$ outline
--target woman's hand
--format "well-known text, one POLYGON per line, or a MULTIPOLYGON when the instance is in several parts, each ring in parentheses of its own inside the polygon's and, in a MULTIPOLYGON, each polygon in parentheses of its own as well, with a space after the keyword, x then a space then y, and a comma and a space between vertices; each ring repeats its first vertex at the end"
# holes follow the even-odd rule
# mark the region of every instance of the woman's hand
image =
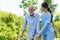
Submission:
POLYGON ((38 38, 41 36, 38 34, 36 34, 35 37, 38 38))

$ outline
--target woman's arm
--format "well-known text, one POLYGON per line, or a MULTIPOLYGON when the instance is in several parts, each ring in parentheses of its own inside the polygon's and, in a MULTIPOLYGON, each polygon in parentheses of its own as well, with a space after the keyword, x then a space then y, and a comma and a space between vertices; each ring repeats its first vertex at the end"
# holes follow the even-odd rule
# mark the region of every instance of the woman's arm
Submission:
POLYGON ((47 17, 46 15, 47 19, 44 24, 41 30, 40 29, 40 33, 41 35, 43 31, 44 33, 44 30, 49 26, 47 26, 51 21, 51 15, 47 15, 47 17))

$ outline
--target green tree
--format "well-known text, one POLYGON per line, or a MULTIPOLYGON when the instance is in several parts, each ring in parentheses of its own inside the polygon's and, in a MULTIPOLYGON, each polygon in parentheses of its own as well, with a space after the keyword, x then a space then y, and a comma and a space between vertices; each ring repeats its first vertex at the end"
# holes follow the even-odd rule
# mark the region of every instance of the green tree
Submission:
POLYGON ((53 4, 52 1, 53 0, 45 0, 43 1, 48 3, 50 8, 51 8, 52 12, 55 12, 55 10, 57 6, 57 4, 53 4))
POLYGON ((35 9, 37 9, 36 4, 38 4, 37 0, 22 0, 22 1, 19 6, 21 7, 19 8, 22 8, 24 12, 24 16, 26 13, 26 8, 30 5, 34 5, 35 7, 35 9))

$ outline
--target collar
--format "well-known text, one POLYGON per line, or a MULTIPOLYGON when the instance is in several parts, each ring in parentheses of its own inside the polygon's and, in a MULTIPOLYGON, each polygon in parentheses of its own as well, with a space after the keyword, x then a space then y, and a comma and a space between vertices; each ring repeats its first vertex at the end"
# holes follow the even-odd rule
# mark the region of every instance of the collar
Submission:
MULTIPOLYGON (((33 16, 34 17, 35 16, 35 12, 33 16)), ((30 16, 30 15, 31 14, 27 15, 30 16)))

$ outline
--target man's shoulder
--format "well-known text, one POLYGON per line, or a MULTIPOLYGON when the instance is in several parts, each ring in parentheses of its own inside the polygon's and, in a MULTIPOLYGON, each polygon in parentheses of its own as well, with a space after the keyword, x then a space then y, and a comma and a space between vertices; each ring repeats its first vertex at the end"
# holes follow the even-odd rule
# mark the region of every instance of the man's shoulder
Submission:
POLYGON ((35 13, 35 15, 39 17, 39 14, 35 13))
POLYGON ((29 15, 28 12, 25 16, 25 17, 29 15))

